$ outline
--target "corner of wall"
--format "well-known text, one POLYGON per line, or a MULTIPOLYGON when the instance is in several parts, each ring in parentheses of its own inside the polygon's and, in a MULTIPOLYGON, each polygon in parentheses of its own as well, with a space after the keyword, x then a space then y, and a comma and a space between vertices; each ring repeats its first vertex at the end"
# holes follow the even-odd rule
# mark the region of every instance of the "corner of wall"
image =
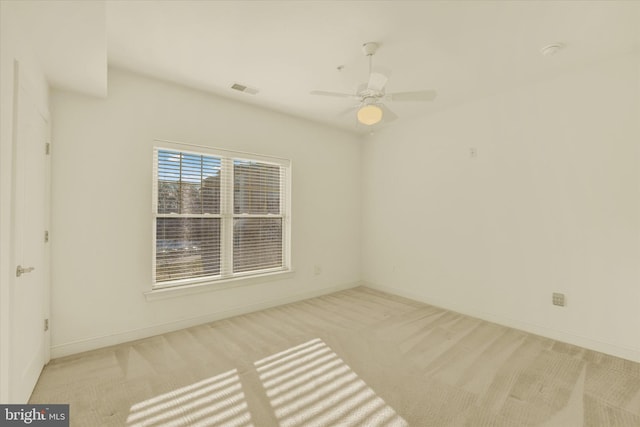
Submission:
POLYGON ((626 347, 559 330, 487 312, 451 301, 444 301, 430 296, 407 291, 397 288, 383 285, 363 280, 363 286, 423 303, 429 305, 456 312, 465 315, 537 335, 543 336, 551 339, 623 358, 632 361, 640 363, 640 348, 634 348, 626 347))

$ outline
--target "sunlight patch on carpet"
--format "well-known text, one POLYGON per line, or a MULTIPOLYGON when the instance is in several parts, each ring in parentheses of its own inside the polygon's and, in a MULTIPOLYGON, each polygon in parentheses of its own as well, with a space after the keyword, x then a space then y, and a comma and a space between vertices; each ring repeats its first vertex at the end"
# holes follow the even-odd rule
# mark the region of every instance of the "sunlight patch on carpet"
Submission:
POLYGON ((279 423, 282 427, 339 425, 396 426, 408 426, 407 422, 401 417, 381 398, 321 339, 317 338, 255 362, 255 366, 279 423))
POLYGON ((231 427, 252 426, 251 418, 237 371, 235 369, 154 397, 132 405, 127 420, 127 427, 140 427, 154 425, 161 425, 165 427, 200 426, 223 425, 231 427))

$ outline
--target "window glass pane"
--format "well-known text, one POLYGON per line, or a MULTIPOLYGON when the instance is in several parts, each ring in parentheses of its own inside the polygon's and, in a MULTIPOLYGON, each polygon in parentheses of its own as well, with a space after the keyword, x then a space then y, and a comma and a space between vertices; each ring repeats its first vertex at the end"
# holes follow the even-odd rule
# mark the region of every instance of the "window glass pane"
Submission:
POLYGON ((221 159, 213 157, 165 150, 158 150, 158 214, 168 214, 172 213, 185 214, 202 214, 207 213, 216 214, 220 213, 220 175, 221 159))
POLYGON ((220 275, 220 218, 157 218, 156 227, 156 282, 160 282, 193 277, 220 275))
POLYGON ((203 213, 207 213, 216 214, 220 213, 221 175, 220 177, 221 163, 221 159, 211 157, 203 156, 203 179, 201 188, 202 206, 203 213))
POLYGON ((282 265, 283 261, 282 254, 282 218, 234 218, 233 245, 233 268, 234 272, 242 272, 283 266, 282 265))
POLYGON ((234 214, 280 214, 280 166, 241 160, 234 160, 234 214))

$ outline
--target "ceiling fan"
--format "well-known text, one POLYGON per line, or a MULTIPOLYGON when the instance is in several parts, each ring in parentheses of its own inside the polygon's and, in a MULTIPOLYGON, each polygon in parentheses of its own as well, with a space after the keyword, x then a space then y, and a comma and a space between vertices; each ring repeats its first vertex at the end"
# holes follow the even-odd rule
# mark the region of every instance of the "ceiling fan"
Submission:
POLYGON ((435 99, 437 93, 433 90, 424 90, 404 92, 386 93, 385 86, 388 80, 388 76, 381 72, 374 72, 372 66, 372 58, 379 47, 379 44, 374 42, 363 43, 363 52, 369 59, 369 77, 368 82, 359 85, 356 93, 346 93, 314 90, 309 93, 315 95, 344 98, 353 98, 359 100, 359 104, 348 109, 346 113, 354 111, 358 111, 356 115, 358 122, 370 126, 382 121, 389 122, 399 118, 396 114, 385 105, 382 101, 431 101, 435 99))

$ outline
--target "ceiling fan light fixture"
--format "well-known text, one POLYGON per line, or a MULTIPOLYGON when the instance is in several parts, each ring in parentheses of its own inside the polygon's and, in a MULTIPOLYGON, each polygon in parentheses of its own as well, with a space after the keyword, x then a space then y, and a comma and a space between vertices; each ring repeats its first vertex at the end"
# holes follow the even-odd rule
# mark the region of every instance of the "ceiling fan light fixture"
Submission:
POLYGON ((382 109, 376 105, 370 104, 371 105, 366 105, 360 108, 357 113, 357 118, 360 123, 370 126, 375 124, 381 121, 383 114, 382 109))

